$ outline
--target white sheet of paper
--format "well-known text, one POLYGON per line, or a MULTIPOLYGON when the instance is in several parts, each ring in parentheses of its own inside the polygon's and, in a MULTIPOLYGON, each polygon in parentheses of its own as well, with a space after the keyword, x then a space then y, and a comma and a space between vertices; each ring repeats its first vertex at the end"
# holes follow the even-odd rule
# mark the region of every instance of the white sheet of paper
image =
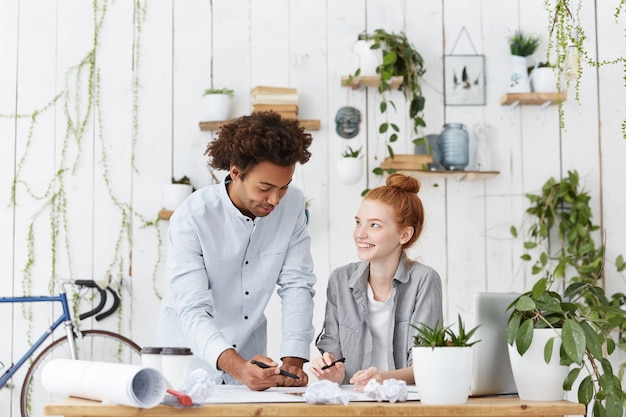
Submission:
MULTIPOLYGON (((207 403, 275 403, 298 402, 305 402, 300 394, 306 391, 306 387, 281 387, 271 388, 265 391, 253 391, 243 385, 218 385, 215 388, 211 397, 204 402, 207 403)), ((354 391, 353 385, 342 385, 341 388, 349 393, 350 402, 375 401, 375 399, 370 398, 364 393, 354 391)), ((415 401, 419 400, 419 396, 414 386, 409 386, 408 401, 415 401)))

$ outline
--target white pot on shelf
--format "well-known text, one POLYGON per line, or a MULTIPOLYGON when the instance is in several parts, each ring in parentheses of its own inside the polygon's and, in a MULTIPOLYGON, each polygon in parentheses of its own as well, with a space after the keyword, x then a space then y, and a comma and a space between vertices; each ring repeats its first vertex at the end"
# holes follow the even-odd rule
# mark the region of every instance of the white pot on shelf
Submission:
POLYGON ((450 405, 466 403, 470 392, 473 361, 473 352, 472 347, 412 347, 413 369, 416 387, 422 404, 433 405, 450 405))
POLYGON ((162 204, 164 209, 172 211, 176 209, 193 191, 193 187, 188 184, 184 184, 172 183, 164 186, 162 192, 162 204))
POLYGON ((227 94, 207 94, 204 96, 206 113, 205 121, 211 122, 226 121, 230 119, 231 96, 227 94))
POLYGON ((557 79, 553 68, 547 67, 541 67, 533 69, 532 73, 531 84, 533 92, 542 93, 554 93, 558 92, 557 87, 557 79))

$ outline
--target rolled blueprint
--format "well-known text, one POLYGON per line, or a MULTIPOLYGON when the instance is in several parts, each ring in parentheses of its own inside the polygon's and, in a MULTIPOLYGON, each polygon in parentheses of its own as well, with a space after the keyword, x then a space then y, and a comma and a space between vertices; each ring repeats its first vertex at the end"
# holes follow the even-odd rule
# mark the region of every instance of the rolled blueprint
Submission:
POLYGON ((43 369, 41 378, 44 388, 52 394, 70 396, 143 408, 151 408, 159 404, 163 399, 166 388, 165 380, 159 371, 155 369, 134 365, 65 359, 53 359, 43 369))

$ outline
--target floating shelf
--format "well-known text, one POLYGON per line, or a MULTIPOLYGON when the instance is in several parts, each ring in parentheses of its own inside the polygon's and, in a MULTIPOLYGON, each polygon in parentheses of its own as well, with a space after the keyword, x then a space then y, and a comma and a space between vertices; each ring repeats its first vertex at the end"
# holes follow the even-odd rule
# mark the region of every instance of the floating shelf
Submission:
POLYGON ((435 177, 454 178, 458 181, 470 181, 476 179, 484 179, 491 178, 499 174, 499 171, 446 171, 442 170, 434 171, 430 171, 423 168, 432 161, 432 157, 428 155, 415 154, 405 155, 396 154, 394 158, 386 157, 380 167, 386 170, 393 169, 398 172, 418 178, 431 178, 435 177))
MULTIPOLYGON (((217 130, 224 124, 229 121, 216 121, 214 122, 199 122, 199 126, 200 130, 205 131, 210 131, 217 130)), ((307 130, 320 130, 321 125, 320 120, 315 120, 298 120, 299 125, 307 130)))
POLYGON ((169 220, 172 215, 174 211, 172 210, 166 210, 164 209, 159 211, 159 218, 163 220, 169 220))
MULTIPOLYGON (((357 76, 359 77, 341 76, 341 86, 350 86, 354 90, 360 88, 361 86, 368 87, 373 87, 378 86, 381 82, 380 76, 357 76)), ((393 89, 397 88, 403 81, 403 76, 397 76, 392 78, 390 83, 390 88, 393 89)))
POLYGON ((560 101, 566 101, 567 97, 567 93, 563 92, 561 93, 508 93, 503 95, 500 100, 502 105, 518 104, 527 105, 544 105, 547 103, 552 104, 556 104, 560 101))

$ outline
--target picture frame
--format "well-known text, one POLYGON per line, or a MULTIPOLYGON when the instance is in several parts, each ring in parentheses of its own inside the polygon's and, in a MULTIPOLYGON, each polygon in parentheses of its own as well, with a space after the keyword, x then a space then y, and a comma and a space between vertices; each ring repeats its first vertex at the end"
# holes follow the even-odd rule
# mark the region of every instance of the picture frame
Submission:
POLYGON ((486 105, 486 94, 485 59, 484 55, 444 55, 444 104, 448 106, 463 106, 486 105))

